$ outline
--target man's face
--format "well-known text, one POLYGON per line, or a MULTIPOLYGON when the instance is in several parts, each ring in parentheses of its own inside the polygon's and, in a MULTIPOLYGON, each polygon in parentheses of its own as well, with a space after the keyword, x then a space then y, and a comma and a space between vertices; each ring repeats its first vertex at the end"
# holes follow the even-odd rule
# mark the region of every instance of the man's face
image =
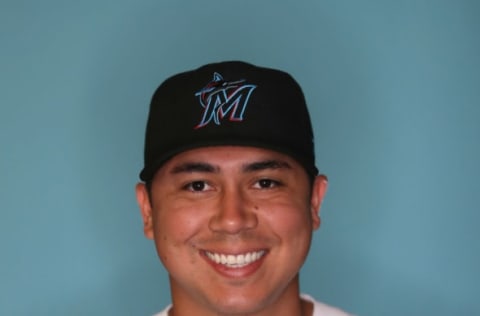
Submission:
POLYGON ((152 182, 150 201, 144 184, 137 185, 137 196, 143 217, 145 235, 154 240, 160 258, 169 274, 174 307, 200 315, 205 311, 212 313, 254 313, 275 308, 277 303, 288 297, 298 297, 298 272, 307 255, 313 231, 320 226, 319 207, 328 183, 324 177, 317 177, 312 186, 304 169, 290 157, 274 151, 250 147, 222 146, 196 149, 184 152, 173 157, 158 170, 152 182))

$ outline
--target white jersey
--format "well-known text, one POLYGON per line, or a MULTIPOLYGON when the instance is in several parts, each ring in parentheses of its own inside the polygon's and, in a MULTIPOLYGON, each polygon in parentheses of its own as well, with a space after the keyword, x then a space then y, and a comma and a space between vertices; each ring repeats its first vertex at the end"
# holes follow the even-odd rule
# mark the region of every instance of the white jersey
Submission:
MULTIPOLYGON (((337 308, 328 305, 317 301, 310 296, 302 293, 301 297, 307 301, 312 302, 314 306, 313 311, 313 316, 351 316, 351 315, 337 308)), ((171 306, 166 307, 163 311, 159 313, 154 315, 155 316, 168 316, 168 312, 171 307, 171 306)))

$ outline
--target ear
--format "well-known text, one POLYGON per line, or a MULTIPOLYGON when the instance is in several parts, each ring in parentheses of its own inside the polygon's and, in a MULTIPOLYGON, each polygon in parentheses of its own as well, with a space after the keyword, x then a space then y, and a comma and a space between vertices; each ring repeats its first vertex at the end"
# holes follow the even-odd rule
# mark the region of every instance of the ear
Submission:
POLYGON ((327 190, 328 184, 327 176, 320 175, 316 177, 312 186, 311 198, 310 203, 312 223, 312 229, 315 230, 319 228, 321 223, 320 212, 321 205, 327 190))
POLYGON ((149 197, 149 194, 146 187, 144 183, 138 183, 136 186, 136 194, 137 202, 139 206, 143 222, 144 235, 151 240, 154 237, 153 230, 152 209, 149 197))

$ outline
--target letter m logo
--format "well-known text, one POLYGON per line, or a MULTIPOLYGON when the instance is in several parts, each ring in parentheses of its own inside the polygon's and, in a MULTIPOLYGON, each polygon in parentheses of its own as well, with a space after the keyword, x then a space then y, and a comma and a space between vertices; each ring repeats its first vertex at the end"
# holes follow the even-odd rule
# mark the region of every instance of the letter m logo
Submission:
POLYGON ((243 121, 246 108, 251 94, 257 85, 245 84, 245 80, 242 80, 231 82, 224 81, 222 76, 218 73, 214 73, 213 80, 195 94, 199 99, 200 104, 204 110, 200 123, 194 129, 202 128, 212 122, 217 125, 221 125, 221 120, 227 117, 231 121, 243 121))

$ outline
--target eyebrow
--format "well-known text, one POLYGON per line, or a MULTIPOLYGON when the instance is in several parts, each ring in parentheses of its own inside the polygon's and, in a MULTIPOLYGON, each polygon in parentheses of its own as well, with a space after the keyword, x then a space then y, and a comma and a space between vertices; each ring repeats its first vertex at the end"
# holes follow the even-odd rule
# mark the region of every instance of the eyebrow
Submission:
POLYGON ((214 173, 219 172, 219 168, 210 164, 206 163, 198 162, 188 162, 180 164, 174 167, 171 171, 172 174, 186 173, 201 172, 214 173))
POLYGON ((267 161, 262 161, 250 163, 243 166, 243 168, 242 168, 244 172, 252 172, 265 170, 272 169, 292 169, 291 165, 284 161, 276 160, 265 160, 267 161))

